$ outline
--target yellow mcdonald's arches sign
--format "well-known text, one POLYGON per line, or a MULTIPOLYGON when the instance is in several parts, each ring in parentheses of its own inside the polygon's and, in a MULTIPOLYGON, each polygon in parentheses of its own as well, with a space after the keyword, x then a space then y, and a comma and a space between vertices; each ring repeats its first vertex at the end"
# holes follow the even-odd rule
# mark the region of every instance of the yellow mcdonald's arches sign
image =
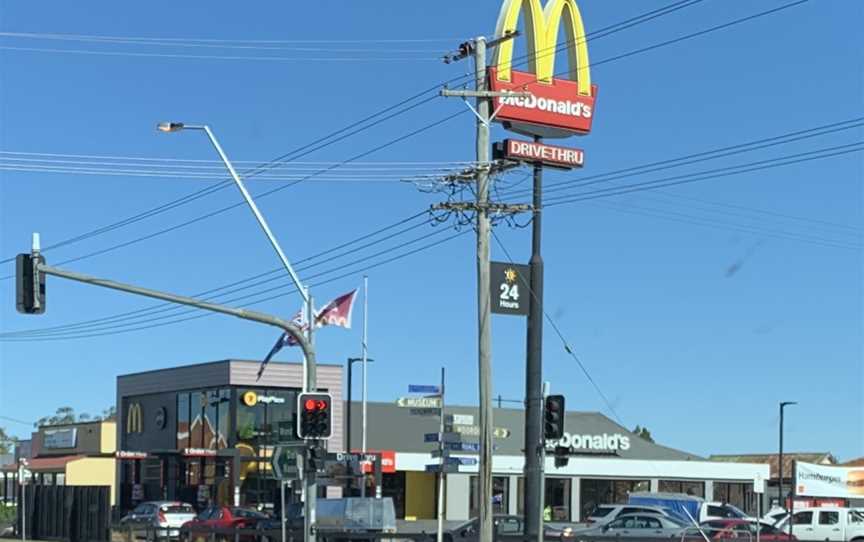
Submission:
POLYGON ((543 8, 540 0, 503 0, 496 28, 496 38, 516 31, 520 16, 524 16, 524 25, 527 44, 527 63, 530 71, 518 71, 513 68, 514 39, 505 40, 498 44, 489 74, 489 88, 494 91, 506 91, 531 92, 529 97, 496 97, 497 120, 513 131, 546 137, 565 137, 575 134, 587 134, 591 128, 597 89, 591 82, 590 65, 583 21, 576 0, 548 0, 543 8), (568 51, 568 79, 556 78, 554 68, 560 27, 564 24, 565 40, 562 44, 568 51))
POLYGON ((138 433, 143 432, 143 422, 142 411, 140 403, 131 403, 127 411, 126 428, 127 434, 138 433))

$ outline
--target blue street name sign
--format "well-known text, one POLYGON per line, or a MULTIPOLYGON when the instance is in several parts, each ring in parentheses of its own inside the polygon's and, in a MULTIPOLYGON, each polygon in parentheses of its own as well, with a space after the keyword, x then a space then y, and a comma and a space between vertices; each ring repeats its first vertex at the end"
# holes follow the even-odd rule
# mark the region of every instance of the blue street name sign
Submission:
POLYGON ((444 464, 442 469, 442 466, 437 464, 430 464, 425 466, 425 471, 435 473, 439 472, 448 473, 458 473, 458 464, 444 464))
POLYGON ((478 459, 473 457, 457 457, 452 456, 444 459, 447 464, 460 465, 464 465, 469 466, 478 464, 478 459))
POLYGON ((480 448, 479 443, 459 442, 455 442, 451 443, 446 443, 445 445, 446 449, 453 451, 475 452, 479 452, 480 448))
POLYGON ((436 394, 440 394, 440 386, 432 385, 419 385, 409 384, 408 389, 409 393, 419 393, 436 394))

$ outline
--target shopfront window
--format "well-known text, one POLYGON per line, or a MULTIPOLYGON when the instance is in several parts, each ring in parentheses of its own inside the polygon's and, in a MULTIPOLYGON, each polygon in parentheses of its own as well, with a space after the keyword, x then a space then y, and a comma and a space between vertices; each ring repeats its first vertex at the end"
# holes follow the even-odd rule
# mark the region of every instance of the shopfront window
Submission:
POLYGON ((210 390, 183 392, 177 393, 177 448, 181 450, 188 448, 223 449, 228 447, 228 438, 230 423, 230 401, 231 393, 230 389, 214 389, 210 390))
POLYGON ((177 397, 177 448, 181 450, 190 447, 190 394, 187 392, 180 392, 177 397))
POLYGON ((382 496, 392 498, 394 506, 396 518, 403 519, 405 515, 406 476, 404 471, 399 471, 394 473, 384 473, 382 476, 382 496))
MULTIPOLYGON (((493 514, 507 514, 509 509, 509 478, 494 476, 492 480, 492 488, 493 510, 493 514)), ((479 517, 479 476, 471 476, 470 481, 470 488, 469 503, 470 501, 469 513, 470 517, 479 517)))
POLYGON ((627 502, 631 492, 650 491, 650 480, 617 480, 589 479, 581 479, 580 488, 581 518, 587 518, 596 506, 606 504, 623 504, 627 502))
POLYGON ((659 491, 662 492, 681 493, 698 497, 704 498, 704 482, 673 480, 659 480, 659 491))
POLYGON ((296 422, 296 400, 297 392, 293 390, 274 390, 247 389, 238 391, 237 404, 237 439, 251 445, 258 444, 268 444, 292 440, 296 440, 295 432, 296 422))
POLYGON ((572 480, 569 478, 546 478, 545 483, 545 495, 544 516, 551 521, 570 521, 571 509, 570 510, 572 480))
POLYGON ((756 513, 758 495, 753 492, 753 483, 727 482, 722 482, 714 481, 713 500, 732 505, 740 509, 749 514, 756 513))

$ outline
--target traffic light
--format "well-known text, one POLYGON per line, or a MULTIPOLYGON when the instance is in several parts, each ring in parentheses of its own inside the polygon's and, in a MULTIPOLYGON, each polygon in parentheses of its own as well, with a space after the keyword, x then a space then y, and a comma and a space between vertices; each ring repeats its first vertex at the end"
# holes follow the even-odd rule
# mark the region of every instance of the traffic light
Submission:
POLYGON ((44 264, 44 258, 36 252, 35 254, 19 254, 16 259, 16 307, 18 312, 26 314, 41 314, 45 312, 45 274, 38 270, 38 264, 44 264))
POLYGON ((565 399, 563 395, 550 395, 546 397, 544 412, 544 435, 546 439, 559 439, 563 437, 564 429, 565 399))
POLYGON ((332 431, 332 399, 329 393, 301 393, 298 397, 298 436, 302 439, 327 439, 331 437, 332 431))
POLYGON ((570 452, 569 448, 561 446, 556 446, 554 452, 554 464, 556 468, 562 468, 567 466, 569 462, 569 456, 570 452))

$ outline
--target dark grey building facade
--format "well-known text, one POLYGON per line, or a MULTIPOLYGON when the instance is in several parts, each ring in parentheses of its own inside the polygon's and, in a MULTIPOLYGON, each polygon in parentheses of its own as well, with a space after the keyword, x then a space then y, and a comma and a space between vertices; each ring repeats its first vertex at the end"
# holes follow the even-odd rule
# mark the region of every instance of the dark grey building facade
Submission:
MULTIPOLYGON (((176 499, 202 506, 209 502, 244 505, 272 504, 278 494, 277 482, 272 478, 269 463, 275 443, 295 440, 297 396, 302 386, 302 365, 298 363, 270 363, 261 378, 257 378, 260 361, 226 360, 119 376, 117 380, 117 442, 119 503, 122 508, 129 508, 142 500, 176 499)), ((327 391, 333 396, 334 436, 328 443, 329 450, 342 450, 342 366, 318 364, 318 391, 327 391)))

